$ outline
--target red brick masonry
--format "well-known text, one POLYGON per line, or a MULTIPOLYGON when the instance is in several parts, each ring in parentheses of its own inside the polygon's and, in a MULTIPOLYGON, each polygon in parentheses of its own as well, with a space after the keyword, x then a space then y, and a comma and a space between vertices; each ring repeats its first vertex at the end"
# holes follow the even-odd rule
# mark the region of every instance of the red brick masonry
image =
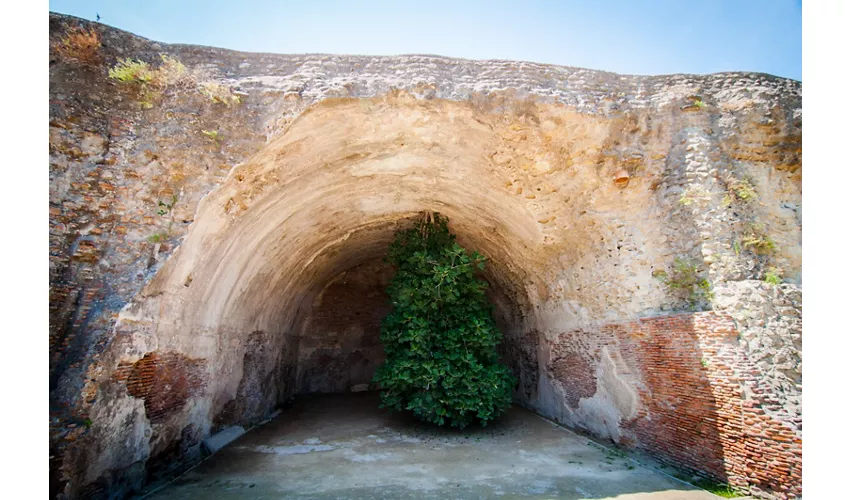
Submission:
POLYGON ((732 318, 711 311, 673 316, 649 318, 564 333, 554 347, 550 372, 565 393, 567 403, 575 408, 580 398, 593 396, 596 387, 588 382, 588 370, 598 364, 603 346, 617 361, 618 375, 628 379, 636 386, 640 401, 637 416, 620 423, 624 435, 622 443, 644 450, 663 462, 750 490, 751 494, 776 498, 797 498, 802 496, 802 439, 794 424, 769 413, 769 408, 773 402, 761 372, 750 360, 741 345, 732 318))
POLYGON ((189 397, 197 394, 205 386, 203 360, 194 360, 176 352, 150 352, 135 363, 121 363, 113 375, 115 380, 126 384, 127 390, 131 396, 144 399, 146 414, 151 423, 158 423, 185 407, 189 397))

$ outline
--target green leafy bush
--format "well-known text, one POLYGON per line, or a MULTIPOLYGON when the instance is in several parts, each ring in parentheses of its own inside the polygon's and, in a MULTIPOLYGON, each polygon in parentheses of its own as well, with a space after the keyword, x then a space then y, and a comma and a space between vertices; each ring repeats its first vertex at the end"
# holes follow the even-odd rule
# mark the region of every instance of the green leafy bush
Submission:
POLYGON ((382 407, 397 411, 411 411, 419 419, 440 425, 448 424, 462 428, 477 420, 483 425, 499 416, 509 407, 515 380, 507 367, 499 363, 496 349, 501 340, 501 334, 495 326, 485 294, 486 283, 476 277, 476 270, 484 270, 485 260, 477 251, 470 254, 455 242, 455 236, 449 232, 447 219, 436 214, 422 218, 413 228, 398 232, 387 256, 387 261, 396 267, 397 271, 388 290, 394 308, 381 324, 381 338, 387 357, 385 363, 378 368, 374 380, 381 389, 382 407))

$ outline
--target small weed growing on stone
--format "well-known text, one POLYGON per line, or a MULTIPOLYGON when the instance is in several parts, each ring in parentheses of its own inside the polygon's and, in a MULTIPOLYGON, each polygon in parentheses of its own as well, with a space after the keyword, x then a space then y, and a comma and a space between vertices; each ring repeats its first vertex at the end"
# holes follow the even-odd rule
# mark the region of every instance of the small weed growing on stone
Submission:
POLYGON ((128 58, 120 60, 114 67, 109 69, 109 78, 117 81, 125 85, 131 85, 137 88, 139 92, 139 104, 142 109, 149 109, 153 107, 153 100, 158 94, 151 89, 150 85, 154 80, 155 75, 149 64, 143 61, 137 60, 133 60, 128 58))
POLYGON ((738 179, 729 175, 725 180, 727 190, 727 194, 723 200, 723 204, 728 206, 735 202, 748 203, 758 197, 757 193, 751 182, 746 179, 738 179))
POLYGON ((711 195, 703 186, 690 186, 682 194, 679 200, 679 203, 684 206, 688 206, 695 204, 699 205, 710 200, 711 195))
POLYGON ((160 54, 161 62, 160 66, 154 69, 147 62, 127 58, 120 60, 114 67, 109 69, 109 78, 125 84, 133 84, 145 86, 149 85, 161 90, 171 86, 185 84, 190 78, 187 68, 177 59, 164 54, 160 54))
POLYGON ((777 249, 774 241, 767 237, 763 237, 755 235, 748 235, 743 240, 743 247, 750 249, 755 253, 759 255, 766 255, 772 253, 777 249))
POLYGON ((765 273, 764 282, 774 285, 778 285, 782 283, 782 276, 783 272, 780 268, 774 267, 770 267, 765 273))
POLYGON ((757 198, 757 193, 752 185, 748 180, 744 179, 739 181, 735 183, 731 186, 732 191, 737 198, 742 201, 747 202, 757 198))
POLYGON ((160 243, 166 240, 167 238, 167 234, 163 232, 159 232, 149 236, 147 239, 148 242, 155 244, 160 243))
POLYGON ((700 361, 701 365, 705 368, 707 368, 709 365, 708 361, 704 358, 701 358, 700 361))
POLYGON ((178 85, 190 85, 193 83, 186 67, 177 59, 164 54, 159 54, 162 62, 154 74, 155 79, 154 83, 161 88, 178 85))
POLYGON ((670 474, 680 480, 724 498, 736 498, 742 496, 736 492, 727 484, 718 483, 703 478, 695 480, 695 478, 687 475, 679 471, 675 471, 670 474))
POLYGON ((701 110, 706 106, 701 96, 697 95, 692 95, 688 97, 691 102, 680 107, 684 111, 699 111, 701 110))
POLYGON ((95 65, 101 62, 102 58, 100 53, 101 41, 100 33, 93 29, 86 29, 79 27, 72 27, 68 33, 53 46, 57 53, 64 58, 74 60, 85 65, 95 65))
POLYGON ((162 201, 158 202, 159 209, 157 213, 158 215, 163 216, 167 215, 171 211, 173 207, 176 203, 178 199, 176 195, 172 195, 170 203, 166 203, 162 201))
POLYGON ((707 480, 701 478, 701 480, 694 482, 693 485, 723 498, 736 498, 742 496, 736 492, 727 484, 722 484, 707 480))
POLYGON ((200 93, 215 103, 223 104, 227 106, 238 104, 242 101, 239 96, 232 93, 231 89, 215 82, 207 81, 199 84, 198 89, 200 93))
POLYGON ((141 107, 147 109, 153 107, 153 101, 158 98, 168 89, 195 89, 215 102, 219 102, 228 105, 240 103, 240 97, 234 94, 230 88, 214 82, 201 79, 196 72, 189 71, 184 64, 177 59, 166 54, 160 54, 161 63, 155 68, 142 60, 124 59, 120 60, 114 67, 109 70, 109 78, 123 84, 137 87, 140 92, 139 96, 141 107))
POLYGON ((710 303, 713 299, 713 294, 709 281, 705 278, 700 277, 697 265, 680 258, 676 258, 674 262, 673 271, 669 274, 663 271, 658 271, 652 274, 659 280, 671 291, 680 294, 685 294, 690 306, 694 307, 702 298, 710 303))
POLYGON ((769 255, 775 252, 777 248, 775 243, 770 237, 766 236, 763 232, 762 226, 758 225, 751 225, 742 240, 743 248, 748 249, 757 255, 769 255))
POLYGON ((153 81, 153 73, 149 64, 143 61, 126 58, 121 60, 112 68, 110 68, 108 73, 110 78, 126 84, 138 84, 143 85, 153 81))
POLYGON ((84 422, 84 424, 87 429, 91 427, 93 423, 91 419, 90 418, 86 418, 84 422))
POLYGON ((217 130, 203 130, 200 132, 209 138, 214 141, 219 141, 220 137, 219 131, 217 130))

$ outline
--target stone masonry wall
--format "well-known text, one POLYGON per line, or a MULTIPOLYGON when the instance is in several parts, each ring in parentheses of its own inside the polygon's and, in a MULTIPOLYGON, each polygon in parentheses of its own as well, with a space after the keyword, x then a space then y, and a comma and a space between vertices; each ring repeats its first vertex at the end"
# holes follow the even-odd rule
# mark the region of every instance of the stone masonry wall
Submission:
POLYGON ((390 267, 380 262, 363 264, 337 277, 316 297, 302 331, 299 352, 297 379, 297 389, 298 393, 347 392, 355 385, 370 384, 375 371, 385 358, 380 339, 380 322, 391 309, 386 290, 393 272, 390 267))
POLYGON ((773 413, 765 375, 756 365, 730 316, 713 312, 702 312, 649 318, 563 333, 552 343, 547 373, 557 391, 562 394, 566 410, 561 420, 601 435, 608 435, 623 446, 640 448, 669 465, 747 490, 758 497, 795 498, 802 494, 802 437, 790 419, 773 413), (597 415, 596 419, 579 418, 582 413, 597 415))

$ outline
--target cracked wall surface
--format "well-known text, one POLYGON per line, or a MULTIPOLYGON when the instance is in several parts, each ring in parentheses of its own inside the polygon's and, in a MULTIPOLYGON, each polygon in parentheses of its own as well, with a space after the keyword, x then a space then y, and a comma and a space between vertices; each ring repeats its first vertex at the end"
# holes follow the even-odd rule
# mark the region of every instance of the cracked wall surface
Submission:
POLYGON ((378 264, 395 232, 424 210, 446 214, 461 244, 485 255, 495 318, 505 336, 501 354, 518 377, 515 401, 545 416, 657 455, 668 462, 767 496, 792 498, 801 495, 795 455, 802 432, 801 83, 762 74, 632 76, 514 61, 469 61, 430 56, 381 57, 251 54, 206 47, 162 44, 97 24, 51 13, 50 40, 59 40, 74 23, 92 26, 102 34, 103 64, 89 67, 50 52, 50 265, 51 495, 70 498, 128 494, 198 460, 200 440, 229 425, 253 425, 297 393, 347 390, 367 380, 381 356, 375 328, 388 306, 377 294, 392 273, 378 264), (132 57, 158 64, 160 53, 179 59, 191 71, 241 97, 238 105, 224 105, 187 86, 166 88, 143 110, 138 91, 110 80, 106 70, 120 58, 132 57), (686 387, 712 395, 683 421, 668 413, 680 395, 657 389, 682 377, 649 383, 656 358, 639 357, 643 345, 662 345, 668 337, 692 346, 666 361, 690 374, 686 387), (730 372, 704 367, 699 323, 706 313, 732 323, 722 336, 730 372), (765 429, 702 428, 691 421, 728 407, 754 408, 765 429), (641 329, 645 343, 626 342, 633 321, 704 310, 672 331, 641 329), (678 259, 689 264, 714 294, 694 298, 689 289, 664 286, 678 259), (707 452, 694 460, 685 449, 665 455, 659 443, 680 442, 697 432, 707 452), (782 469, 744 467, 752 449, 777 456, 782 469), (164 382, 181 390, 152 398, 150 388, 164 382), (765 283, 768 272, 781 275, 782 285, 765 283))

